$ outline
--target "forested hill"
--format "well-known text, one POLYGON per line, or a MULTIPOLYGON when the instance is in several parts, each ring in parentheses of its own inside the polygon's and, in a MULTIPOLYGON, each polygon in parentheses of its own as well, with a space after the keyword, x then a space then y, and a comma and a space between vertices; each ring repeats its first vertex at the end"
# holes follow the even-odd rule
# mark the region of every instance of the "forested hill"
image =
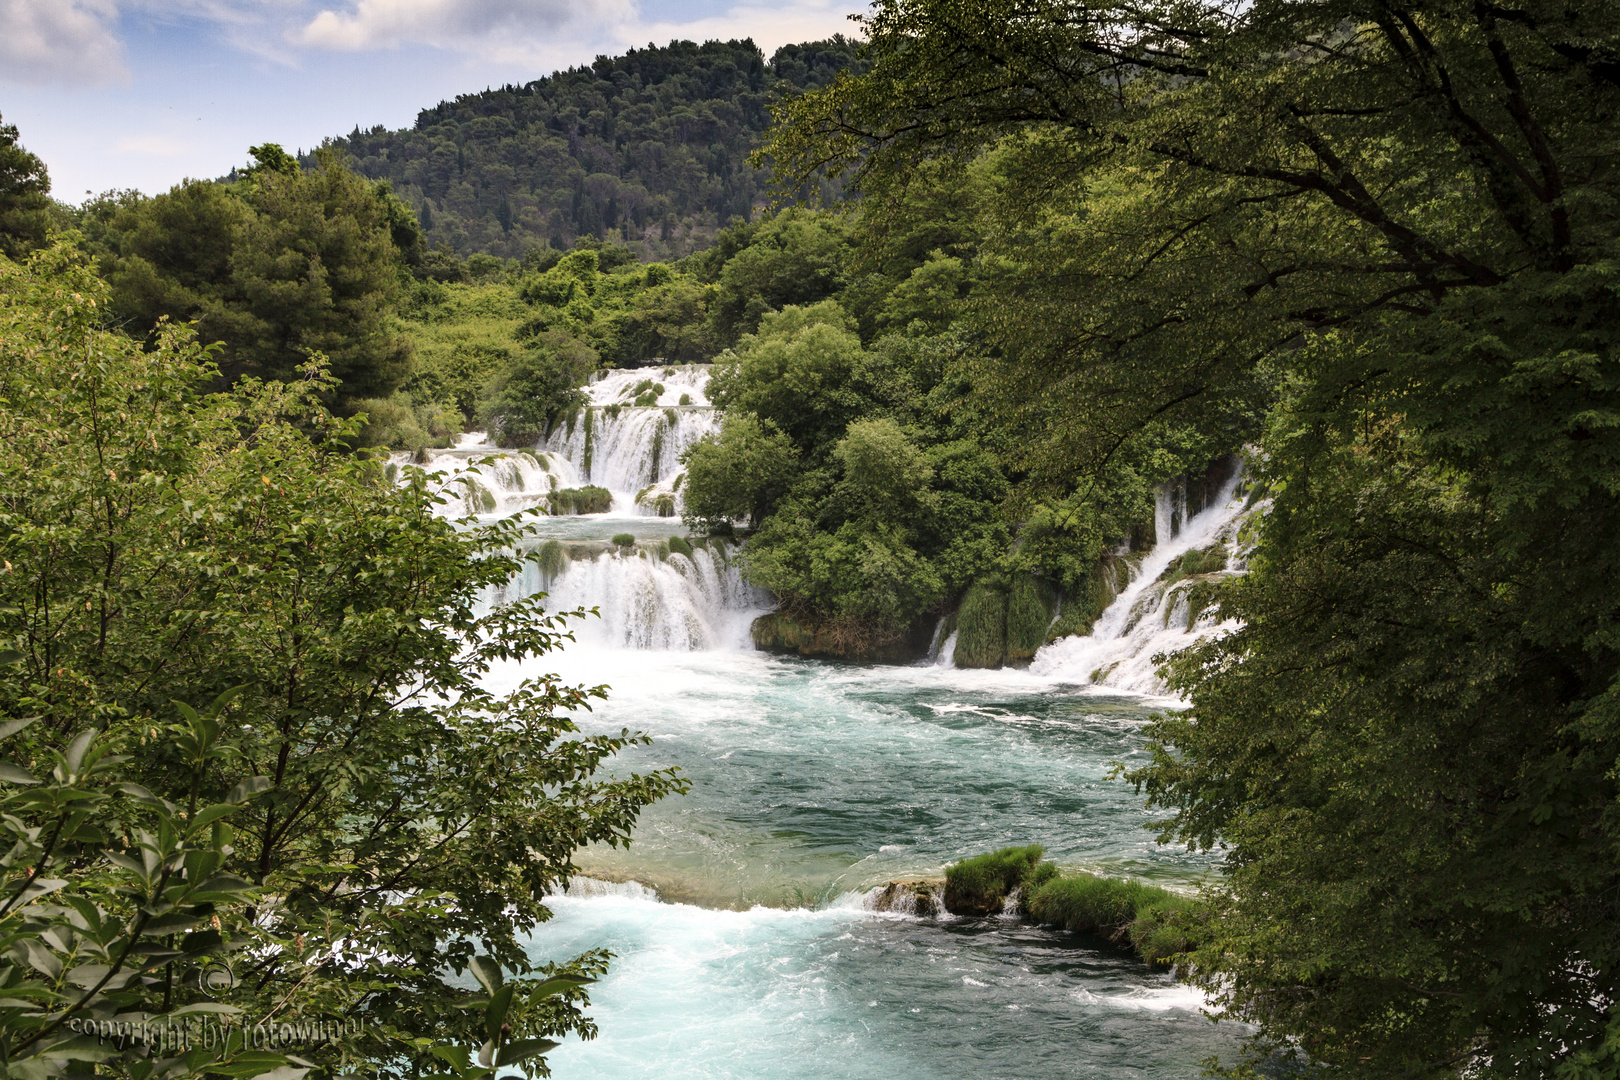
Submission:
POLYGON ((750 167, 746 159, 770 124, 769 103, 780 96, 824 85, 855 60, 856 44, 840 37, 781 48, 768 61, 751 40, 647 47, 527 83, 465 95, 420 112, 413 130, 390 131, 380 127, 331 141, 366 177, 391 180, 397 194, 416 209, 430 245, 445 244, 464 256, 478 251, 516 258, 539 243, 567 247, 581 234, 625 241, 651 259, 683 255, 703 245, 732 217, 747 217, 763 198, 767 175, 750 167))

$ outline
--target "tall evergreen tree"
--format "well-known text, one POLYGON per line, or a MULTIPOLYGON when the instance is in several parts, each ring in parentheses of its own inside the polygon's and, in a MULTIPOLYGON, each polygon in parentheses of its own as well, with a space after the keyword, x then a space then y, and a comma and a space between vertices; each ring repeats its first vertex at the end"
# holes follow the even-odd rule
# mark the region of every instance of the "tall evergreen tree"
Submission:
POLYGON ((50 186, 47 169, 42 160, 20 145, 18 128, 14 125, 0 123, 0 252, 14 260, 43 245, 49 230, 50 186))

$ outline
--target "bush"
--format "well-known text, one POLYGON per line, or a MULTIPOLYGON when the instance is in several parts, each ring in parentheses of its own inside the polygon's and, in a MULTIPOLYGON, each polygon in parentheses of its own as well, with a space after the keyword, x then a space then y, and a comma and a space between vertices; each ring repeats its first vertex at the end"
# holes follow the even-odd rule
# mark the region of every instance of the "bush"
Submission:
POLYGON ((966 859, 947 867, 944 903, 949 912, 960 915, 985 915, 1001 911, 1007 896, 1024 885, 1032 876, 1047 881, 1055 871, 1039 870, 1044 849, 1038 844, 1021 847, 1011 847, 966 859))
POLYGON ((681 537, 672 537, 669 541, 669 548, 672 553, 682 554, 689 558, 693 556, 693 546, 689 541, 681 537))
POLYGON ((625 533, 617 534, 612 537, 612 543, 621 548, 632 548, 635 544, 635 537, 631 534, 625 533))
POLYGON ((461 417, 455 408, 432 403, 417 405, 409 394, 402 391, 385 398, 358 399, 352 403, 353 413, 366 415, 365 425, 353 441, 357 447, 411 450, 450 446, 461 429, 461 417))
POLYGON ((596 486, 556 490, 547 495, 548 512, 554 516, 563 516, 604 513, 611 509, 612 495, 608 489, 596 486))

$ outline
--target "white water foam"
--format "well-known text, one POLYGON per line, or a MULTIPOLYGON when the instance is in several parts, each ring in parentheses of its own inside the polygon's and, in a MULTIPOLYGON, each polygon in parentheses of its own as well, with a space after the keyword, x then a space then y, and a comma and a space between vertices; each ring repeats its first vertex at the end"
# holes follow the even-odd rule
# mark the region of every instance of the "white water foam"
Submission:
POLYGON ((635 387, 647 381, 664 388, 655 401, 658 406, 678 406, 683 396, 689 398, 687 405, 708 406, 707 388, 712 364, 691 364, 602 371, 594 374, 586 389, 587 398, 592 405, 628 404, 636 398, 635 387))

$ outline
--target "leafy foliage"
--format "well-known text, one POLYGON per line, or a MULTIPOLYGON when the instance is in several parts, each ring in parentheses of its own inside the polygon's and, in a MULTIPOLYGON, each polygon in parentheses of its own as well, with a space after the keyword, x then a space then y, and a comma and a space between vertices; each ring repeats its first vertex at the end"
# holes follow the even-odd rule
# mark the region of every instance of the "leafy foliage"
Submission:
POLYGON ((1246 627, 1175 664, 1175 687, 1193 701, 1192 713, 1162 720, 1155 763, 1131 774, 1172 817, 1161 837, 1228 848, 1227 872, 1194 970, 1228 1015, 1257 1023, 1254 1070, 1294 1057, 1324 1072, 1370 1077, 1608 1075, 1616 1060, 1615 870, 1613 552, 1617 500, 1615 290, 1620 11, 1602 2, 1115 3, 1110 0, 881 0, 868 20, 870 72, 782 106, 784 125, 769 147, 790 186, 827 167, 849 166, 874 202, 900 208, 916 173, 998 177, 966 324, 994 347, 979 379, 1001 416, 1041 435, 1029 454, 1033 478, 1054 485, 1077 470, 1100 478, 1159 424, 1171 446, 1261 437, 1271 507, 1248 575, 1223 603, 1246 627))
MULTIPOLYGON (((593 1033, 579 986, 549 997, 538 990, 550 976, 595 977, 606 962, 601 953, 537 966, 520 946, 525 930, 550 916, 543 899, 572 873, 571 853, 583 843, 625 844, 641 807, 685 785, 669 771, 601 779, 604 763, 645 735, 580 736, 567 714, 604 692, 542 678, 496 697, 479 680, 493 662, 545 655, 566 639, 564 616, 545 613, 536 598, 484 612, 482 596, 519 570, 520 522, 454 524, 438 517, 424 483, 387 484, 375 463, 338 451, 355 429, 320 406, 332 379, 314 364, 294 386, 243 378, 230 393, 200 395, 213 376, 206 353, 185 329, 163 328, 150 351, 102 326, 108 291, 61 246, 21 266, 0 260, 0 464, 13 478, 0 502, 0 639, 22 656, 0 679, 0 714, 17 719, 43 714, 12 748, 17 767, 36 774, 96 730, 128 756, 124 775, 177 806, 231 806, 238 785, 266 777, 264 792, 231 813, 232 842, 208 834, 219 870, 250 883, 253 903, 219 911, 241 981, 227 1002, 248 1017, 365 1018, 366 1040, 307 1051, 320 1068, 341 1072, 359 1065, 402 1076, 427 1063, 434 1042, 482 1042, 479 1019, 455 1013, 455 978, 480 950, 513 974, 514 1004, 505 1022, 524 1040, 593 1033), (240 687, 219 723, 218 745, 232 748, 200 774, 166 721, 180 702, 207 703, 240 687)), ((159 837, 153 860, 191 858, 118 800, 92 822, 114 836, 114 851, 137 852, 136 825, 159 837)), ((49 818, 22 819, 43 834, 49 818)))
MULTIPOLYGON (((136 334, 155 334, 158 321, 197 321, 203 340, 224 342, 219 365, 228 377, 292 380, 313 351, 326 355, 341 394, 348 399, 387 397, 410 374, 410 344, 395 333, 390 320, 405 256, 395 237, 415 227, 398 221, 397 199, 346 169, 334 154, 324 154, 313 171, 288 170, 286 154, 272 144, 257 149, 271 164, 251 169, 234 185, 190 180, 155 198, 119 198, 94 233, 90 246, 112 286, 112 309, 136 334)), ((94 217, 104 209, 90 205, 81 214, 94 217)))

